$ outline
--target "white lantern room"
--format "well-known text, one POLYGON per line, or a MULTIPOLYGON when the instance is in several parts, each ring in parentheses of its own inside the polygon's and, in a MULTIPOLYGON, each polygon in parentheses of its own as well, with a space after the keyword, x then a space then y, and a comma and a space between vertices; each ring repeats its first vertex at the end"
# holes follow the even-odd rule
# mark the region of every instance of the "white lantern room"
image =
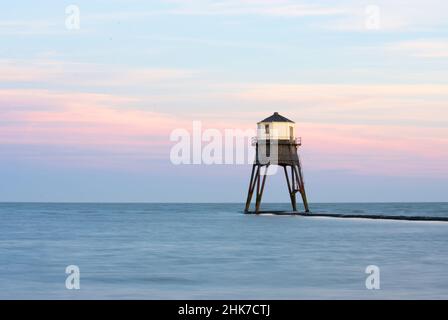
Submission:
POLYGON ((273 115, 263 120, 257 124, 257 140, 287 140, 291 141, 295 140, 295 123, 292 121, 282 116, 276 111, 273 115))

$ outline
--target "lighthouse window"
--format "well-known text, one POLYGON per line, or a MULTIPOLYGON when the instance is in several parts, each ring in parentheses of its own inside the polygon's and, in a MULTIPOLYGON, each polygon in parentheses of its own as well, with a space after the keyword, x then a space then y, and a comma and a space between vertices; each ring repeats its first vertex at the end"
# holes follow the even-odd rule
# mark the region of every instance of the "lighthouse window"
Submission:
POLYGON ((292 140, 294 137, 294 131, 292 126, 289 127, 290 131, 290 139, 292 140))
POLYGON ((265 126, 265 133, 268 134, 270 133, 269 129, 269 125, 267 123, 265 126))

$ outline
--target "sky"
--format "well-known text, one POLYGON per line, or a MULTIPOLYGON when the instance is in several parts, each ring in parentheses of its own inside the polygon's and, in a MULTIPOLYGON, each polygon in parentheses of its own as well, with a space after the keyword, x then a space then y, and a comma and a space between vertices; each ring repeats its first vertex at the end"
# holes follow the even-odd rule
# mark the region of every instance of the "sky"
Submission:
MULTIPOLYGON (((41 0, 38 4, 19 0, 2 4, 0 14, 0 201, 89 202, 244 202, 250 177, 251 165, 174 165, 169 156, 174 144, 169 138, 174 129, 185 129, 191 132, 193 121, 200 121, 204 127, 221 131, 228 129, 255 129, 256 123, 276 111, 296 122, 296 134, 304 140, 300 150, 309 202, 447 201, 448 177, 448 4, 445 0, 343 1, 244 0, 240 1, 183 0, 155 1, 122 0, 58 1, 41 0)), ((283 175, 268 178, 265 201, 281 202, 289 200, 283 175)))

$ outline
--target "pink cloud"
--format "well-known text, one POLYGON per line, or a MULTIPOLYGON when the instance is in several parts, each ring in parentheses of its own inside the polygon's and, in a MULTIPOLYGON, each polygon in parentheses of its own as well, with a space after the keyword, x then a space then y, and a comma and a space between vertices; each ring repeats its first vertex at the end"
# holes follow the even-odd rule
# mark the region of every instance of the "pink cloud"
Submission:
POLYGON ((171 128, 179 125, 180 121, 167 115, 133 108, 133 104, 139 100, 131 98, 98 94, 74 93, 53 93, 48 91, 32 90, 0 90, 0 107, 3 111, 2 122, 6 125, 0 126, 0 143, 55 144, 69 144, 108 146, 125 144, 130 145, 151 145, 161 143, 151 137, 166 136, 171 128))
MULTIPOLYGON (((140 104, 141 100, 130 97, 99 94, 56 92, 41 90, 17 90, 0 90, 0 108, 2 112, 0 127, 0 145, 14 145, 55 146, 74 152, 61 158, 34 153, 35 157, 46 158, 46 161, 63 161, 65 165, 103 165, 130 166, 143 159, 149 164, 152 159, 168 161, 169 151, 173 143, 168 140, 172 129, 181 128, 191 130, 192 120, 203 120, 203 128, 228 129, 255 129, 255 123, 262 118, 257 117, 249 121, 246 116, 242 117, 229 113, 225 119, 205 114, 186 117, 134 108, 135 104, 140 104), (86 158, 90 160, 78 161, 86 158)), ((448 176, 448 129, 443 127, 406 126, 400 125, 358 125, 301 121, 299 114, 292 113, 291 118, 297 120, 297 134, 303 137, 304 144, 302 150, 306 168, 313 170, 349 170, 361 174, 378 175, 448 176)))
POLYGON ((437 176, 448 176, 448 169, 446 165, 448 161, 448 128, 403 127, 399 126, 347 125, 309 123, 299 124, 299 134, 304 137, 303 153, 314 169, 323 169, 330 170, 337 169, 350 170, 362 174, 403 175, 422 176, 426 175, 437 176))

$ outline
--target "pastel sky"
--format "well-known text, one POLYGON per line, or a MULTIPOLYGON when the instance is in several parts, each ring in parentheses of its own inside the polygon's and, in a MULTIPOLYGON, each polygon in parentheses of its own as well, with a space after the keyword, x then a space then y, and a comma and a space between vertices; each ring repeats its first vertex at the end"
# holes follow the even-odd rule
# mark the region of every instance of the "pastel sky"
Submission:
MULTIPOLYGON (((448 2, 444 0, 343 1, 245 0, 238 1, 184 0, 155 1, 123 0, 56 1, 44 0, 34 3, 19 0, 1 3, 0 12, 0 201, 48 201, 241 202, 245 200, 250 172, 249 165, 173 165, 169 158, 171 146, 170 133, 177 128, 191 129, 192 121, 199 120, 206 128, 255 129, 256 123, 276 111, 297 122, 297 134, 303 138, 302 158, 310 202, 448 201, 448 2), (74 4, 80 9, 80 29, 66 28, 66 8, 74 4)), ((284 177, 278 174, 267 182, 266 201, 288 201, 284 177)))

